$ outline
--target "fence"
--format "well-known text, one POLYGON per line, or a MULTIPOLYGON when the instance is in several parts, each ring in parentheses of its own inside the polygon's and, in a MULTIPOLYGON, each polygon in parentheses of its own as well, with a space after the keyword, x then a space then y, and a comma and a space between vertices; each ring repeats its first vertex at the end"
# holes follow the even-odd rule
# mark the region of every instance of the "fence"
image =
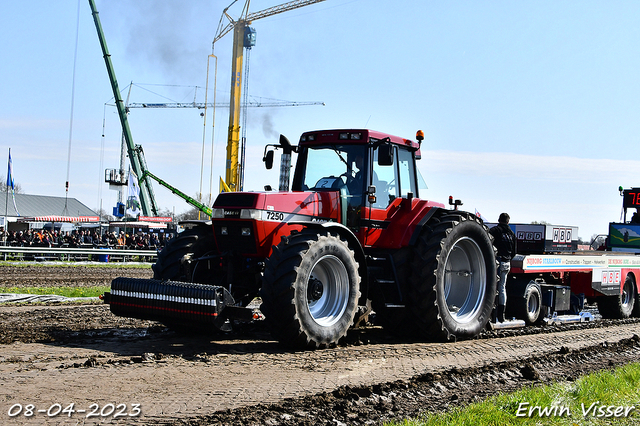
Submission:
POLYGON ((121 249, 99 248, 59 248, 37 247, 22 247, 0 246, 0 254, 5 261, 10 260, 33 260, 37 261, 52 260, 93 261, 105 262, 122 261, 132 261, 137 259, 144 262, 154 262, 158 254, 156 250, 135 250, 121 249))

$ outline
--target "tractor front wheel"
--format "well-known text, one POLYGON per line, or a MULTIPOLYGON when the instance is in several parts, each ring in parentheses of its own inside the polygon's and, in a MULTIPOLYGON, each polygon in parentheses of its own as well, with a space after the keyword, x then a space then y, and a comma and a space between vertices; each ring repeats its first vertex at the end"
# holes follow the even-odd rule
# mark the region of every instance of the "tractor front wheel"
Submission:
POLYGON ((152 265, 154 274, 153 279, 170 280, 184 282, 193 282, 205 284, 213 284, 203 276, 211 274, 199 274, 195 276, 191 273, 183 266, 183 262, 188 258, 197 258, 212 250, 214 246, 214 236, 211 226, 202 225, 187 229, 168 241, 164 248, 159 252, 156 263, 152 265))
POLYGON ((322 235, 310 230, 304 231, 284 237, 267 260, 263 279, 261 311, 272 334, 281 344, 298 349, 312 349, 336 345, 341 338, 345 336, 354 319, 360 294, 359 290, 360 278, 358 274, 358 266, 353 252, 339 236, 330 234, 322 235))

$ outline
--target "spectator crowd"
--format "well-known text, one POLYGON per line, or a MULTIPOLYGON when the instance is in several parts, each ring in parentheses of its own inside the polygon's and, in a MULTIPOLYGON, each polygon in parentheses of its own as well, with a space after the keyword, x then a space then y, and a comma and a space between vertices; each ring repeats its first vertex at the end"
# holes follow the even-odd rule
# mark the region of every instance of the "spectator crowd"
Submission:
POLYGON ((159 233, 161 234, 143 232, 127 233, 123 231, 117 232, 106 232, 101 235, 96 231, 86 230, 61 231, 57 230, 34 230, 30 229, 25 231, 11 231, 6 234, 4 230, 0 231, 0 242, 4 242, 6 237, 6 245, 18 247, 56 247, 87 248, 91 247, 100 248, 129 249, 154 250, 161 249, 171 236, 171 234, 159 233))

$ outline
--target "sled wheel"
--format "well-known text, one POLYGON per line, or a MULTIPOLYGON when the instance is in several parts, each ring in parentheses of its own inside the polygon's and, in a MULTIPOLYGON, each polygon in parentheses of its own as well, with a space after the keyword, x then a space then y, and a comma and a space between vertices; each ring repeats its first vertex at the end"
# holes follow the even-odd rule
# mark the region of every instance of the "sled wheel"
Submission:
POLYGON ((636 311, 635 306, 637 299, 636 285, 631 275, 627 275, 620 295, 612 296, 602 296, 597 299, 598 309, 603 318, 612 319, 625 319, 630 317, 636 311))
POLYGON ((313 349, 336 345, 341 338, 345 336, 354 319, 360 294, 359 289, 360 279, 354 254, 339 236, 330 234, 321 235, 309 229, 282 239, 266 262, 262 291, 262 303, 261 310, 265 316, 265 320, 273 336, 283 345, 298 349, 313 349))
POLYGON ((542 299, 542 293, 539 284, 532 282, 521 282, 515 292, 511 294, 507 300, 507 305, 511 305, 513 307, 510 311, 516 318, 524 320, 527 325, 539 324, 543 318, 540 318, 542 299))
POLYGON ((477 217, 467 213, 442 212, 439 221, 433 220, 432 226, 425 227, 419 239, 414 259, 409 298, 413 319, 421 336, 429 339, 452 340, 475 337, 483 330, 490 319, 493 308, 497 285, 497 264, 494 250, 488 230, 477 217))
POLYGON ((635 297, 634 306, 632 310, 631 316, 636 317, 640 317, 640 294, 637 290, 637 286, 634 279, 630 277, 627 279, 631 279, 632 283, 633 290, 635 291, 635 297))

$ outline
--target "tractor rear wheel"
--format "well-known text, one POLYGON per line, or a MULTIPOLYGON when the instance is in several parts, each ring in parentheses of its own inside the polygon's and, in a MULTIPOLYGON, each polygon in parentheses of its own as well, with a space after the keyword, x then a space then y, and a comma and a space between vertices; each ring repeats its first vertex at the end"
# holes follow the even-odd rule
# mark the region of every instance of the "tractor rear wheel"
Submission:
POLYGON ((625 319, 630 317, 635 311, 635 303, 638 298, 635 283, 631 275, 627 275, 620 295, 612 296, 602 296, 597 298, 598 309, 603 318, 612 319, 625 319))
POLYGON ((420 337, 447 341, 477 336, 486 326, 492 313, 497 287, 497 265, 494 248, 488 230, 476 216, 461 212, 444 212, 431 220, 422 232, 417 245, 413 262, 409 301, 413 319, 420 337))
POLYGON ((347 333, 354 320, 360 295, 359 288, 360 280, 357 263, 353 252, 339 236, 331 234, 321 235, 310 229, 283 238, 266 262, 263 282, 261 311, 265 316, 265 320, 273 336, 283 345, 298 349, 313 349, 336 345, 347 333))

